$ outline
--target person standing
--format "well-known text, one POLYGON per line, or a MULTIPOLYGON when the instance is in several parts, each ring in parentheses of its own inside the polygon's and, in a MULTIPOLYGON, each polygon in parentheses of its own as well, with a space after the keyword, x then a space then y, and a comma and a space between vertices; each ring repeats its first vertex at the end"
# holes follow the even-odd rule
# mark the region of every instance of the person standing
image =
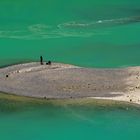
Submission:
POLYGON ((43 58, 44 57, 40 56, 40 64, 43 65, 43 58))

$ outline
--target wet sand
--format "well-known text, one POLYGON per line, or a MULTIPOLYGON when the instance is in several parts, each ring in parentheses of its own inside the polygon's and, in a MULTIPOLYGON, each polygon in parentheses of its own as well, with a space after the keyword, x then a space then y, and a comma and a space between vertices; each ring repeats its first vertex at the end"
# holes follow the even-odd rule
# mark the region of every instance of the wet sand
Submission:
POLYGON ((114 69, 105 69, 87 68, 83 68, 67 64, 56 63, 52 63, 52 65, 41 65, 37 62, 32 62, 34 63, 29 63, 10 66, 0 69, 0 91, 2 92, 9 93, 17 95, 33 97, 49 99, 53 99, 76 98, 87 98, 108 99, 136 103, 140 104, 140 67, 134 67, 114 69))

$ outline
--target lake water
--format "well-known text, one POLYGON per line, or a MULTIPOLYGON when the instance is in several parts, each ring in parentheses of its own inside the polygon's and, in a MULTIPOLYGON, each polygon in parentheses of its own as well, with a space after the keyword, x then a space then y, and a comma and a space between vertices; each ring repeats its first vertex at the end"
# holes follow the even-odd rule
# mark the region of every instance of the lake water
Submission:
MULTIPOLYGON (((69 0, 35 0, 0 0, 0 66, 29 61, 38 61, 41 54, 44 58, 44 60, 50 60, 58 62, 68 63, 85 67, 120 67, 140 65, 140 0, 69 0)), ((27 139, 34 140, 73 140, 71 139, 80 140, 90 139, 99 140, 120 140, 124 139, 131 140, 136 140, 140 139, 140 110, 136 108, 104 107, 99 107, 94 105, 88 106, 53 106, 33 107, 30 109, 26 106, 24 110, 18 111, 14 108, 9 111, 3 107, 10 102, 6 100, 0 100, 0 140, 23 140, 27 139)), ((9 108, 13 108, 13 104, 9 107, 9 108)))
POLYGON ((30 107, 25 105, 24 110, 19 102, 17 107, 13 104, 6 108, 8 102, 5 106, 0 102, 0 107, 5 107, 5 111, 0 108, 0 139, 5 140, 23 140, 27 139, 34 140, 45 140, 43 139, 52 140, 69 140, 73 139, 78 140, 92 139, 97 140, 103 140, 101 139, 108 140, 125 140, 123 139, 132 140, 136 140, 140 139, 140 109, 136 107, 128 106, 124 105, 118 106, 119 105, 114 106, 108 105, 110 106, 105 106, 94 104, 86 104, 80 105, 76 104, 72 105, 56 105, 52 104, 48 105, 43 105, 40 107, 34 106, 30 107))
POLYGON ((117 0, 119 1, 113 0, 73 0, 69 1, 63 0, 42 0, 38 1, 28 0, 21 0, 23 1, 15 0, 14 1, 8 0, 1 0, 0 3, 0 66, 27 61, 34 61, 39 60, 39 56, 42 55, 44 56, 44 60, 50 60, 60 62, 73 64, 86 67, 122 67, 127 66, 140 65, 140 38, 139 40, 140 32, 140 0, 117 0))

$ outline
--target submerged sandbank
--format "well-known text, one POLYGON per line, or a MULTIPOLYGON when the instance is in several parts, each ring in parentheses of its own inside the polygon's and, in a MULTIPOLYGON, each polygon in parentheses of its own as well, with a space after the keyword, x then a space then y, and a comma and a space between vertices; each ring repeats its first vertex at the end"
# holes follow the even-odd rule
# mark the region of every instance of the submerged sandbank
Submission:
POLYGON ((24 109, 32 109, 32 107, 48 107, 46 106, 55 107, 63 107, 65 108, 74 106, 75 107, 87 107, 111 108, 117 108, 127 110, 134 107, 139 109, 139 104, 134 104, 126 102, 120 101, 110 100, 106 99, 102 99, 86 98, 79 98, 69 99, 71 98, 63 99, 43 99, 31 97, 20 96, 11 94, 4 93, 0 93, 0 111, 21 111, 24 109))
POLYGON ((81 98, 90 98, 105 99, 130 102, 140 104, 140 76, 139 78, 140 71, 140 67, 135 67, 115 69, 103 69, 87 68, 83 68, 67 64, 56 63, 52 63, 52 65, 41 65, 37 62, 32 62, 34 63, 30 63, 15 65, 0 69, 0 91, 17 95, 32 97, 42 98, 49 99, 58 99, 81 98))

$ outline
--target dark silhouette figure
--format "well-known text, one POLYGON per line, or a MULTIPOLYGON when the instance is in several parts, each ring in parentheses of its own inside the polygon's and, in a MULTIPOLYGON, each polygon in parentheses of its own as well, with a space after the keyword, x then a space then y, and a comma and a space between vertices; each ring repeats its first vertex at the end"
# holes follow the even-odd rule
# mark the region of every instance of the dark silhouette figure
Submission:
POLYGON ((6 77, 7 78, 10 76, 7 74, 6 77))
POLYGON ((40 56, 40 64, 43 65, 43 58, 44 57, 40 56))
POLYGON ((47 65, 51 65, 51 61, 49 61, 45 64, 47 65))

